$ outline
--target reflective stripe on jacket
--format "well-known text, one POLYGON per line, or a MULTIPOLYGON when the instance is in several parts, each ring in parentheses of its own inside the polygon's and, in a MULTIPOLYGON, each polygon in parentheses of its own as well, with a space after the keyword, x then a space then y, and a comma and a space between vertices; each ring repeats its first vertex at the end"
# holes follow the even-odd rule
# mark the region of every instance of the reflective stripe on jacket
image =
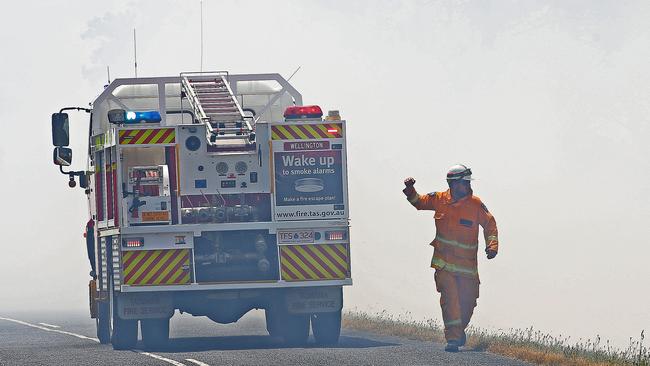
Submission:
POLYGON ((449 190, 442 192, 436 192, 420 195, 413 190, 407 198, 412 205, 419 210, 435 210, 434 216, 436 228, 436 236, 430 244, 435 248, 431 263, 431 267, 452 272, 461 275, 473 277, 478 277, 477 262, 479 224, 482 227, 487 249, 498 252, 498 233, 495 219, 478 197, 471 194, 457 201, 453 201, 449 190))

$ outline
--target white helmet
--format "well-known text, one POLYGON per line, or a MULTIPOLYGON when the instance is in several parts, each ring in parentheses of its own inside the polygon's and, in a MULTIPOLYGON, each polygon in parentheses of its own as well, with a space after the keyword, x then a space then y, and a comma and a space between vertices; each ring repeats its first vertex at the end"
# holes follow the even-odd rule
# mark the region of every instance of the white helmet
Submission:
POLYGON ((447 175, 447 180, 472 180, 471 176, 472 172, 471 169, 462 164, 458 164, 449 168, 447 175))

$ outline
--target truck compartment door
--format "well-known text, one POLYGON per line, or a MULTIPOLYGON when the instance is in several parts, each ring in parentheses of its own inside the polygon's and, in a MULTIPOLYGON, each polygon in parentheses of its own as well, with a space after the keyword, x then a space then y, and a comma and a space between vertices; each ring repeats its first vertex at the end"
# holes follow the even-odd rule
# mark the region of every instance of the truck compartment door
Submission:
POLYGON ((271 125, 271 133, 273 152, 274 184, 274 218, 278 221, 310 220, 319 219, 339 219, 347 217, 347 184, 345 138, 345 121, 298 121, 271 125))

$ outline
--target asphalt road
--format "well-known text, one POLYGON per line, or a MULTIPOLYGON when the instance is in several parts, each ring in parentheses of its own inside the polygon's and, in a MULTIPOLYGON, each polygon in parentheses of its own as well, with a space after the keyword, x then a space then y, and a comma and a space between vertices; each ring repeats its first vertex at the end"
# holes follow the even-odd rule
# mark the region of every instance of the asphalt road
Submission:
POLYGON ((207 318, 176 314, 172 319, 169 346, 162 350, 145 351, 140 341, 134 351, 114 351, 110 345, 100 345, 95 337, 95 323, 85 312, 75 313, 0 313, 0 365, 187 365, 420 365, 528 365, 526 363, 483 352, 468 351, 452 354, 444 352, 443 345, 376 335, 344 329, 339 344, 334 347, 320 347, 315 345, 312 338, 306 347, 294 348, 284 346, 279 341, 267 335, 262 311, 252 311, 235 324, 223 325, 214 323, 207 318))

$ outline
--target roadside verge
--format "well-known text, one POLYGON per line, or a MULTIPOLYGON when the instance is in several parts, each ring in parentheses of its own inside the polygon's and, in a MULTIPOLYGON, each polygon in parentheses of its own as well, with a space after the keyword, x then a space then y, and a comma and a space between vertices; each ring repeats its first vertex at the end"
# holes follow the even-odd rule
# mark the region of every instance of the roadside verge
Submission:
MULTIPOLYGON (((644 344, 644 331, 638 341, 631 340, 628 349, 622 350, 611 347, 608 343, 602 344, 599 337, 594 340, 587 340, 577 343, 570 343, 568 338, 558 338, 530 328, 524 329, 511 329, 507 331, 490 331, 470 326, 468 330, 468 339, 466 349, 481 351, 485 351, 542 365, 575 366, 600 365, 650 366, 650 350, 644 344)), ((376 334, 393 336, 424 341, 445 342, 442 327, 434 320, 420 322, 411 320, 406 316, 396 317, 385 312, 372 314, 356 311, 348 311, 343 314, 343 328, 370 332, 376 334)))

